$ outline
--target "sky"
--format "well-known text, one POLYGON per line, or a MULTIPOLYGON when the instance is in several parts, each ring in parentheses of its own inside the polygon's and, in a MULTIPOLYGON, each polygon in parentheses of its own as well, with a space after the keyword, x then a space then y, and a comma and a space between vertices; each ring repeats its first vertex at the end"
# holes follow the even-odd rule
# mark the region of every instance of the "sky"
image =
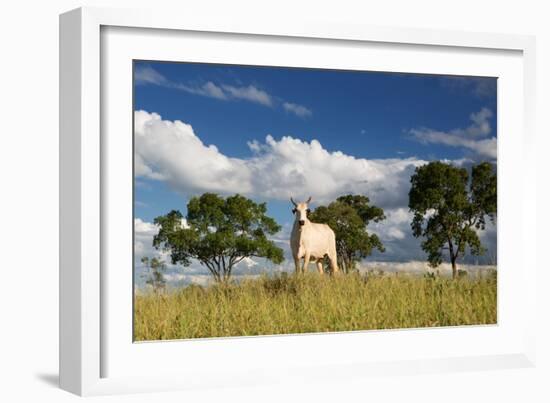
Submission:
MULTIPOLYGON (((288 240, 293 217, 289 197, 302 201, 312 195, 312 208, 329 202, 341 195, 350 193, 367 195, 374 204, 384 209, 387 219, 379 223, 369 225, 368 231, 378 234, 386 248, 386 252, 373 254, 363 263, 392 262, 407 263, 426 260, 419 241, 412 237, 410 227, 411 215, 407 207, 410 178, 416 167, 434 160, 444 160, 467 168, 480 160, 496 163, 497 123, 497 79, 492 78, 272 67, 141 61, 134 61, 134 161, 135 189, 134 210, 136 281, 142 282, 141 256, 159 255, 150 245, 156 230, 153 219, 176 208, 185 215, 188 198, 210 191, 225 195, 239 193, 268 205, 268 213, 284 228, 273 240, 285 250, 286 262, 276 268, 251 259, 243 261, 237 273, 253 274, 260 270, 287 270, 291 267, 288 240)), ((205 269, 195 263, 189 268, 169 266, 168 281, 178 285, 202 281, 208 277, 205 269)), ((482 241, 489 249, 485 256, 478 258, 466 257, 467 263, 494 264, 496 257, 496 228, 491 226, 481 234, 482 241)))

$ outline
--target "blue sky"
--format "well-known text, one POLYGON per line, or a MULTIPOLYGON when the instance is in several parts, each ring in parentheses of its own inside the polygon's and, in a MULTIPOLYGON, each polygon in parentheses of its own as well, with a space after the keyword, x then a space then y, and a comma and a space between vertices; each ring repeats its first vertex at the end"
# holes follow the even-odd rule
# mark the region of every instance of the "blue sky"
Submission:
POLYGON ((136 114, 136 160, 135 217, 149 223, 157 216, 177 208, 184 213, 188 197, 207 191, 219 191, 224 188, 268 203, 270 213, 279 223, 288 225, 292 220, 288 198, 291 193, 297 198, 312 195, 318 203, 329 201, 340 193, 350 191, 367 194, 372 200, 393 214, 386 227, 373 230, 387 233, 387 241, 401 243, 380 259, 402 261, 420 258, 408 233, 405 212, 408 180, 414 167, 435 159, 448 160, 466 166, 480 160, 496 161, 496 78, 486 78, 288 68, 136 61, 134 67, 134 107, 136 114))

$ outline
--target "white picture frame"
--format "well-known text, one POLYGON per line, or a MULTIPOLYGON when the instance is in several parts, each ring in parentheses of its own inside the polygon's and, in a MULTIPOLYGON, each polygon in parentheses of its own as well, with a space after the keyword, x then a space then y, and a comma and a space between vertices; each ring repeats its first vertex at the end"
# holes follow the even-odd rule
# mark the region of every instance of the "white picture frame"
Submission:
MULTIPOLYGON (((308 378, 327 381, 352 370, 355 376, 368 376, 375 373, 402 374, 533 366, 535 358, 535 320, 530 313, 535 311, 536 253, 526 253, 535 234, 534 93, 535 87, 534 38, 528 36, 374 27, 310 21, 297 24, 241 19, 222 20, 200 19, 159 11, 82 8, 60 15, 60 383, 62 388, 80 395, 108 394, 225 386, 239 386, 279 382, 291 383, 308 378), (346 334, 261 337, 136 344, 126 336, 132 313, 125 304, 113 305, 111 293, 131 284, 131 276, 113 277, 106 270, 113 253, 105 232, 114 213, 124 211, 127 205, 111 206, 113 185, 132 180, 126 171, 109 163, 109 155, 116 147, 128 157, 128 142, 114 143, 105 134, 112 128, 106 103, 120 113, 116 99, 127 87, 127 80, 105 81, 101 74, 119 74, 118 62, 105 66, 105 57, 114 57, 105 48, 119 46, 118 58, 132 58, 131 51, 124 52, 119 38, 106 41, 104 34, 111 27, 124 31, 122 36, 157 33, 156 41, 167 41, 157 58, 170 57, 169 43, 180 40, 177 33, 192 33, 195 39, 214 34, 217 42, 236 38, 252 38, 255 43, 269 42, 283 49, 290 41, 305 46, 315 41, 336 51, 347 46, 358 47, 369 44, 382 48, 394 46, 395 56, 410 48, 434 62, 430 67, 424 66, 422 72, 437 73, 470 72, 466 66, 454 72, 437 63, 430 51, 445 52, 457 59, 462 51, 481 57, 503 57, 503 88, 515 104, 508 104, 499 97, 499 125, 516 129, 519 133, 502 137, 504 146, 499 143, 499 199, 521 211, 515 221, 499 217, 499 251, 512 242, 518 244, 508 263, 521 267, 521 277, 517 282, 507 270, 499 274, 499 326, 474 329, 459 328, 372 332, 350 332, 346 334), (353 346, 366 341, 399 345, 406 337, 409 342, 436 346, 431 353, 423 346, 415 356, 397 347, 390 356, 385 348, 377 348, 383 356, 354 354, 353 346), (208 367, 199 362, 218 359, 220 367, 233 369, 231 378, 213 371, 205 381, 208 367), (504 171, 506 178, 522 184, 522 192, 501 194, 500 179, 504 171), (513 171, 501 166, 501 154, 510 155, 514 149, 522 165, 513 171), (319 346, 341 346, 343 339, 345 345, 340 354, 321 357, 315 353, 319 346), (155 375, 146 371, 132 371, 136 366, 135 360, 150 368, 162 361, 164 370, 155 375), (508 122, 501 114, 519 105, 522 111, 508 122), (447 352, 442 345, 462 339, 465 344, 447 352), (173 354, 186 354, 186 364, 166 359, 173 354), (285 360, 276 359, 285 351, 301 352, 285 360), (507 303, 512 292, 522 301, 518 306, 507 303), (257 357, 266 356, 263 366, 257 357), (509 230, 501 237, 501 227, 509 230)), ((245 59, 269 64, 268 53, 250 52, 245 59)), ((227 61, 229 55, 207 56, 204 61, 227 61)), ((141 45, 140 56, 150 53, 150 43, 141 45)), ((478 71, 492 75, 489 67, 478 66, 478 71)), ((411 64, 403 70, 413 72, 420 67, 411 64)), ((124 94, 119 104, 123 108, 129 94, 124 94)), ((197 52, 194 61, 203 57, 197 52)))

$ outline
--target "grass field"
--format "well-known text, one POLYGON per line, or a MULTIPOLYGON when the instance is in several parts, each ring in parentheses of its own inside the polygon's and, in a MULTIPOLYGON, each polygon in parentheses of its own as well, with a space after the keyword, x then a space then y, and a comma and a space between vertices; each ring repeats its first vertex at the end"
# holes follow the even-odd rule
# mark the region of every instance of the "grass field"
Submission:
POLYGON ((497 319, 497 290, 496 275, 480 277, 465 277, 454 281, 448 278, 401 275, 359 275, 321 276, 312 273, 301 276, 283 275, 246 280, 239 283, 204 287, 192 286, 169 292, 135 295, 134 335, 136 341, 237 336, 405 328, 484 324, 495 324, 497 319))

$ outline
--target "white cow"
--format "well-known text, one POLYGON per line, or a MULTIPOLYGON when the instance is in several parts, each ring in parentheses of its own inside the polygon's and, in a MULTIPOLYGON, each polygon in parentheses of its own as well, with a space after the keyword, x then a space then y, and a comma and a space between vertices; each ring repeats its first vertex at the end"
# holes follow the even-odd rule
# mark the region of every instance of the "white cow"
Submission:
POLYGON ((338 272, 335 235, 332 229, 328 225, 311 222, 308 218, 309 209, 308 204, 311 200, 311 196, 305 203, 296 203, 292 198, 290 199, 294 206, 293 211, 295 216, 295 220, 291 234, 290 244, 295 264, 296 273, 307 271, 308 264, 311 260, 316 261, 318 272, 323 275, 323 262, 325 255, 329 258, 331 270, 334 273, 338 272), (300 268, 300 260, 304 257, 304 263, 302 268, 300 268))

